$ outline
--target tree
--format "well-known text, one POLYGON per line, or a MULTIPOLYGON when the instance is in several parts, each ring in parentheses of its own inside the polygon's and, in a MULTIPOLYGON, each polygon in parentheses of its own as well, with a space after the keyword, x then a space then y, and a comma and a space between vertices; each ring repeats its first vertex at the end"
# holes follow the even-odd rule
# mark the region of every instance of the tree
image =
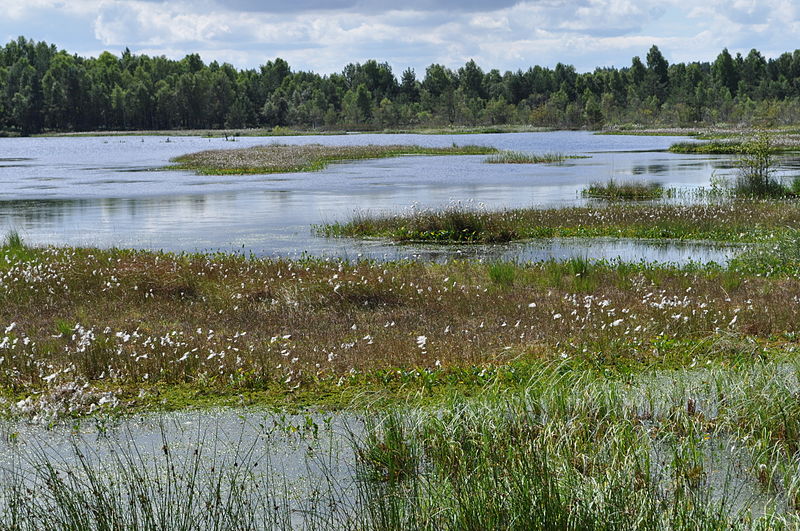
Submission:
POLYGON ((468 98, 485 98, 486 94, 483 82, 484 78, 483 72, 474 60, 471 60, 465 64, 466 65, 458 70, 458 83, 464 95, 468 98))
POLYGON ((406 103, 411 102, 419 102, 420 96, 420 87, 416 77, 415 71, 412 68, 408 68, 403 72, 399 89, 401 100, 406 103))
POLYGON ((712 77, 715 84, 720 87, 726 88, 732 96, 735 96, 738 84, 738 74, 733 59, 726 47, 718 56, 712 66, 712 77))
POLYGON ((364 124, 371 118, 371 109, 372 97, 366 86, 362 82, 355 90, 351 90, 347 92, 344 98, 345 114, 349 122, 353 124, 364 124))
POLYGON ((668 89, 669 80, 668 71, 668 63, 661 53, 657 46, 653 45, 650 49, 647 55, 647 70, 646 75, 647 95, 656 97, 660 103, 665 101, 668 89))

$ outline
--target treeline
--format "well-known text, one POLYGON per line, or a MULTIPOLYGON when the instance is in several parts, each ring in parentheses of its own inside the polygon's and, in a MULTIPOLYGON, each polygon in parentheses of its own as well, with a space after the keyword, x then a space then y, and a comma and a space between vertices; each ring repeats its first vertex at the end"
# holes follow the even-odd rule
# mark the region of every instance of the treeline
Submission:
POLYGON ((105 51, 98 58, 85 58, 21 37, 0 48, 0 130, 24 134, 54 131, 184 129, 274 127, 376 129, 421 126, 520 124, 573 128, 628 124, 682 126, 727 122, 772 125, 800 122, 800 49, 769 60, 753 49, 745 57, 723 50, 715 61, 669 64, 655 45, 648 52, 644 62, 636 56, 626 68, 600 68, 580 75, 572 66, 559 64, 553 69, 537 66, 515 72, 485 71, 472 60, 455 71, 438 64, 429 65, 421 80, 411 68, 396 77, 390 66, 373 60, 347 65, 342 72, 325 76, 294 70, 280 57, 256 69, 237 70, 229 64, 204 63, 196 53, 179 60, 133 54, 127 50, 119 57, 105 51))

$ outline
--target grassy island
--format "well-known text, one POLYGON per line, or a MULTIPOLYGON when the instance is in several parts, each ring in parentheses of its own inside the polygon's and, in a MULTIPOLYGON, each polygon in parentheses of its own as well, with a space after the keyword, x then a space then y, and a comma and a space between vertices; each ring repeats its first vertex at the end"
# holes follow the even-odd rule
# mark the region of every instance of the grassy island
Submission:
POLYGON ((642 205, 618 204, 602 207, 575 207, 551 209, 516 209, 497 211, 472 210, 456 207, 443 210, 418 210, 407 214, 387 215, 373 215, 358 212, 349 222, 328 224, 317 228, 320 233, 328 236, 369 237, 387 238, 396 241, 491 243, 540 238, 567 237, 619 237, 653 239, 706 240, 724 242, 753 242, 779 239, 789 230, 800 227, 800 204, 791 200, 774 200, 766 201, 744 200, 713 204, 679 205, 642 205))
POLYGON ((335 162, 385 158, 409 155, 480 155, 498 153, 496 148, 471 145, 437 148, 412 145, 325 146, 320 144, 292 145, 274 144, 269 145, 238 149, 210 150, 186 155, 173 159, 174 164, 167 169, 184 169, 207 175, 285 173, 318 171, 335 162))

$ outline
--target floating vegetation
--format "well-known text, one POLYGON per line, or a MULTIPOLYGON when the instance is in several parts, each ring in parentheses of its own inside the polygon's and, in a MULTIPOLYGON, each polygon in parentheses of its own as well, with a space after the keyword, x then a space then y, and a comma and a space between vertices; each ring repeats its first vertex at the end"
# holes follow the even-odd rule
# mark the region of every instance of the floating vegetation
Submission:
POLYGON ((167 168, 190 170, 205 175, 285 173, 318 171, 335 162, 395 157, 406 155, 477 155, 492 154, 498 152, 495 148, 471 145, 436 148, 412 145, 327 146, 318 144, 294 145, 274 144, 270 145, 228 150, 210 150, 181 156, 173 159, 176 164, 167 168))
POLYGON ((611 179, 605 183, 593 183, 581 192, 583 197, 596 198, 611 200, 654 200, 664 197, 666 191, 660 183, 645 183, 633 181, 625 181, 619 182, 611 179))

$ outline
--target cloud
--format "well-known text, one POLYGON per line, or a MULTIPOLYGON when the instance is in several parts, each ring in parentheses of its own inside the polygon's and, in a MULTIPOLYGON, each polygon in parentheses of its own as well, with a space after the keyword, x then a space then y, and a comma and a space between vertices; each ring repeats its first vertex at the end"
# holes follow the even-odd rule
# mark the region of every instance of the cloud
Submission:
MULTIPOLYGON (((519 0, 406 0, 400 5, 396 1, 356 0, 296 0, 289 2, 278 0, 216 0, 216 5, 227 10, 267 13, 294 13, 343 11, 372 14, 403 10, 407 11, 470 12, 482 11, 487 12, 511 6, 519 2, 519 0)), ((165 0, 153 0, 160 2, 165 0)))
POLYGON ((472 57, 485 69, 515 70, 537 64, 552 66, 559 62, 574 64, 579 71, 592 70, 595 66, 628 65, 633 54, 642 56, 653 43, 658 45, 669 61, 712 60, 723 47, 745 53, 755 46, 768 56, 795 48, 794 36, 800 32, 798 9, 793 0, 712 0, 688 7, 683 0, 498 0, 407 0, 403 2, 356 0, 296 0, 292 2, 272 0, 13 0, 0 21, 0 35, 22 35, 63 45, 80 54, 105 48, 116 51, 128 46, 132 51, 178 58, 197 51, 206 60, 230 61, 238 67, 255 67, 277 56, 287 59, 293 68, 328 73, 339 71, 346 63, 373 58, 391 63, 396 73, 411 65, 420 73, 434 61, 456 69, 472 57))

